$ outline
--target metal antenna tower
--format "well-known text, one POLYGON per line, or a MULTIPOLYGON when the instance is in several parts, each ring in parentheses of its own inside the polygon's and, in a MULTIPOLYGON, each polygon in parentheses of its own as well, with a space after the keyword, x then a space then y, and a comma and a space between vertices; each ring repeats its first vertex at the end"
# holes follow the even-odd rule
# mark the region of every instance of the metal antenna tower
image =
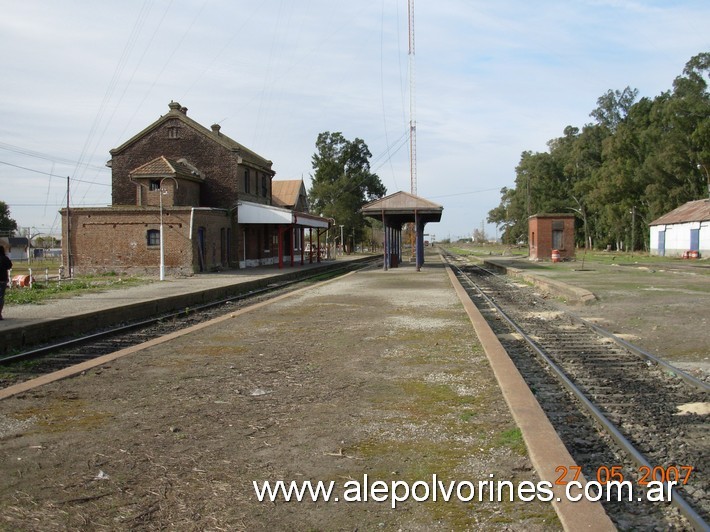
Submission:
POLYGON ((416 144, 415 93, 415 74, 414 70, 415 50, 414 15, 414 0, 408 0, 408 23, 409 29, 408 48, 409 70, 409 84, 410 106, 409 112, 410 116, 410 188, 413 195, 417 194, 416 144))

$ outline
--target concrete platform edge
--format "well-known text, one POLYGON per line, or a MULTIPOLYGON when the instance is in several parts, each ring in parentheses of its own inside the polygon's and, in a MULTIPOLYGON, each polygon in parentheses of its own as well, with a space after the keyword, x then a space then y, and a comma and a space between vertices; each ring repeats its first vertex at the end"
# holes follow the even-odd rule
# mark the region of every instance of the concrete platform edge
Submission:
POLYGON ((46 384, 74 376, 122 357, 137 353, 143 350, 172 340, 180 337, 237 317, 278 301, 300 294, 306 291, 342 278, 357 272, 351 272, 340 277, 298 289, 229 313, 205 322, 199 323, 190 327, 150 340, 138 345, 133 346, 50 373, 0 390, 0 400, 8 398, 28 391, 46 384))
MULTIPOLYGON (((94 312, 44 320, 21 326, 5 329, 1 335, 0 355, 5 355, 15 350, 26 349, 39 344, 67 337, 68 330, 73 335, 78 335, 125 321, 127 316, 136 321, 179 310, 200 305, 210 301, 228 297, 262 288, 271 283, 296 279, 303 269, 269 276, 258 279, 169 297, 150 299, 137 303, 99 310, 94 312)), ((317 274, 342 267, 344 263, 329 263, 322 266, 308 269, 308 273, 317 274)), ((371 259, 367 258, 354 260, 349 263, 354 264, 371 259)), ((80 298, 76 301, 80 304, 80 298)))
MULTIPOLYGON (((565 530, 572 531, 583 530, 608 531, 617 530, 600 503, 583 500, 572 502, 565 497, 564 486, 554 485, 560 474, 554 469, 558 466, 575 466, 575 462, 558 436, 542 409, 493 331, 468 296, 456 277, 451 268, 447 265, 447 273, 483 347, 513 417, 521 431, 532 463, 541 479, 551 484, 554 494, 552 503, 565 530)), ((587 481, 581 476, 579 480, 584 485, 587 481)))
POLYGON ((542 291, 558 296, 564 297, 568 299, 570 303, 585 305, 592 303, 597 299, 595 294, 585 289, 556 280, 542 277, 526 272, 522 269, 502 264, 494 260, 486 260, 482 261, 485 266, 502 272, 512 277, 518 277, 532 284, 542 291))

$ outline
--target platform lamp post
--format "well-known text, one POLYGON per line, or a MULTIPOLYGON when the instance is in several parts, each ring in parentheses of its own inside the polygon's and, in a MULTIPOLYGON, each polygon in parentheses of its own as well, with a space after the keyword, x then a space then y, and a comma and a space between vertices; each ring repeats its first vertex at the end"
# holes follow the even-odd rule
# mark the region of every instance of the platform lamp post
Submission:
POLYGON ((165 277, 164 245, 163 209, 163 205, 162 196, 168 192, 163 190, 163 182, 167 179, 172 179, 175 183, 175 190, 178 190, 178 182, 174 177, 166 176, 160 180, 159 187, 160 224, 160 232, 159 236, 160 252, 160 272, 159 277, 160 281, 164 281, 165 277))

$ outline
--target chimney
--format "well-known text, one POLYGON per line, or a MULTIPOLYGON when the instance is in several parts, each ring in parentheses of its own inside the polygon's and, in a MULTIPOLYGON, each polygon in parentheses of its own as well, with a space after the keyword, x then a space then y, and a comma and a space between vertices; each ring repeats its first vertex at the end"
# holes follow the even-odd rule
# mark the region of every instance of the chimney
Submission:
POLYGON ((218 136, 220 135, 220 131, 221 127, 219 124, 213 124, 211 127, 213 133, 218 136))
POLYGON ((186 107, 181 107, 180 111, 185 115, 187 115, 188 108, 186 107))
POLYGON ((180 111, 181 109, 181 105, 177 102, 172 101, 169 103, 169 107, 171 111, 180 111))

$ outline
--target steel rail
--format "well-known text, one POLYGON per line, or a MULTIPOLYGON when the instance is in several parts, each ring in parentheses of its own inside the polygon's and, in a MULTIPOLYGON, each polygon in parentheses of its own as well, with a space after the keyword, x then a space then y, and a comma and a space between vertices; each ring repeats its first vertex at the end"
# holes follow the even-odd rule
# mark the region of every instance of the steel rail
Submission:
POLYGON ((640 347, 630 343, 608 331, 588 321, 572 312, 568 312, 569 315, 598 334, 606 337, 628 350, 640 355, 657 364, 663 367, 683 380, 705 392, 710 392, 710 384, 709 384, 698 379, 658 357, 646 351, 640 347))
MULTIPOLYGON (((564 312, 578 322, 599 334, 615 342, 620 346, 645 358, 653 363, 661 366, 681 379, 704 392, 710 392, 710 384, 700 380, 681 369, 676 367, 655 355, 617 336, 613 333, 597 325, 586 320, 573 312, 564 310, 564 312)), ((475 267, 506 282, 507 278, 505 276, 477 264, 471 264, 475 267)), ((448 257, 453 255, 447 252, 448 257)), ((557 305, 551 302, 553 306, 557 305)))
MULTIPOLYGON (((572 393, 630 457, 639 466, 648 467, 651 472, 655 469, 648 461, 618 429, 583 393, 562 370, 533 339, 528 336, 493 300, 486 295, 478 285, 474 282, 457 266, 450 263, 447 258, 447 263, 457 271, 459 277, 467 281, 508 323, 517 333, 521 335, 534 351, 544 360, 567 389, 572 393)), ((672 492, 671 501, 688 520, 695 530, 704 531, 710 530, 710 526, 683 497, 665 482, 666 489, 670 488, 672 492)))
MULTIPOLYGON (((171 312, 144 320, 118 326, 99 332, 87 334, 80 337, 62 341, 0 358, 0 365, 37 358, 59 350, 82 345, 95 340, 99 340, 144 327, 163 321, 186 315, 187 307, 171 312)), ((379 256, 375 256, 372 260, 363 263, 349 264, 340 267, 291 280, 278 283, 244 293, 198 305, 189 308, 190 313, 208 309, 232 302, 248 299, 266 293, 285 288, 292 285, 327 275, 335 274, 339 272, 361 269, 371 266, 371 262, 376 262, 379 256)))

